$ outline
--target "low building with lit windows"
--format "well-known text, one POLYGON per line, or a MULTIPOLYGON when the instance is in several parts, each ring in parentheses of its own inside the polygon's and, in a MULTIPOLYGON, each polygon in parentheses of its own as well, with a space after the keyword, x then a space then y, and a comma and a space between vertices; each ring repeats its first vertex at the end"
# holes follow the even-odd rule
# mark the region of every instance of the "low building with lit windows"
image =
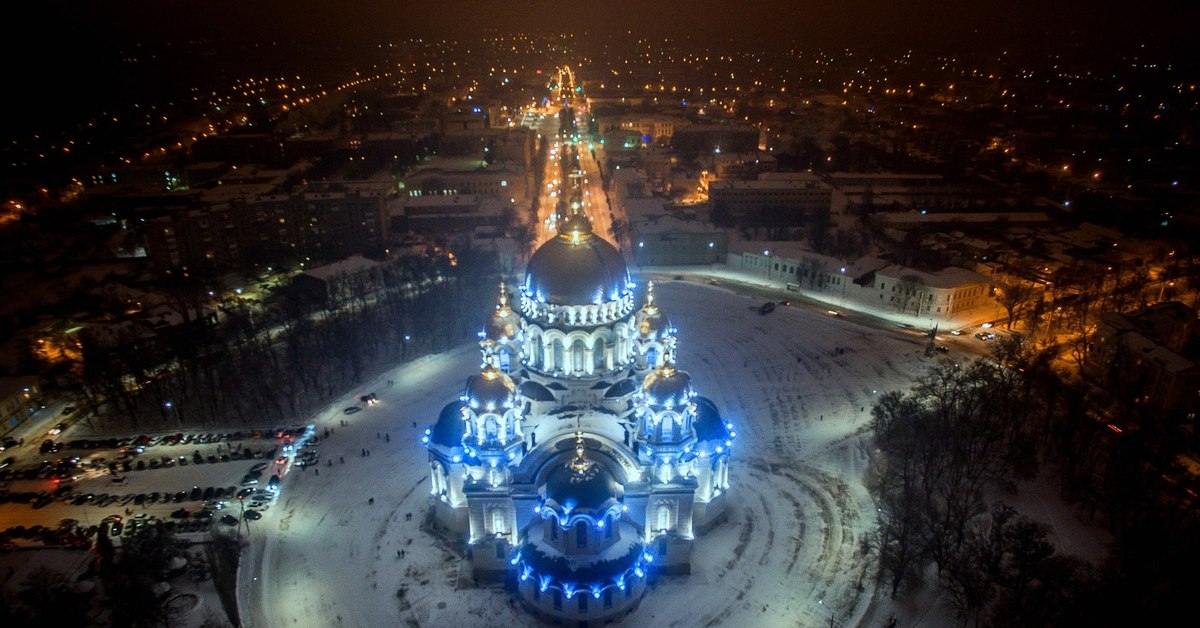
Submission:
POLYGON ((689 376, 675 365, 676 332, 655 300, 651 283, 639 300, 620 251, 592 232, 588 218, 576 213, 560 223, 558 234, 532 255, 514 308, 503 285, 493 314, 480 335, 482 361, 479 374, 469 379, 460 398, 447 405, 423 437, 429 452, 434 520, 450 535, 464 539, 475 578, 513 579, 524 607, 546 621, 596 626, 634 611, 655 573, 688 574, 697 536, 724 520, 729 479, 729 460, 736 433, 711 401, 697 395, 689 376))

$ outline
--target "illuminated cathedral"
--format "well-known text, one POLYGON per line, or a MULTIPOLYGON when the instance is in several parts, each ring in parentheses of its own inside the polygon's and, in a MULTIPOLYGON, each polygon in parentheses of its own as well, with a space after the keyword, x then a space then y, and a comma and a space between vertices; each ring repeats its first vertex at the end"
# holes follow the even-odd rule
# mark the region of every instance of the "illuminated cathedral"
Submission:
POLYGON ((728 466, 735 433, 711 401, 696 394, 688 374, 675 366, 676 332, 654 299, 652 282, 639 300, 620 251, 593 232, 587 217, 577 213, 560 222, 557 235, 539 247, 530 259, 515 307, 502 283, 496 307, 480 336, 482 359, 479 375, 469 378, 461 397, 446 406, 423 437, 429 453, 435 521, 454 537, 464 539, 475 578, 513 579, 524 607, 548 622, 597 625, 634 611, 654 575, 688 573, 695 537, 723 519, 729 484, 728 466))

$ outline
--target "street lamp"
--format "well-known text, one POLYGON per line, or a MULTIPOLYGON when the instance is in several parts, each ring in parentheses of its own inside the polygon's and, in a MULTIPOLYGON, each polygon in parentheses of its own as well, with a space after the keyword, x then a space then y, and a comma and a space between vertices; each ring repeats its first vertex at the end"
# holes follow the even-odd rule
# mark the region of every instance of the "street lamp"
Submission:
POLYGON ((846 290, 845 277, 845 273, 846 269, 843 265, 840 269, 841 277, 840 282, 842 286, 842 293, 841 304, 844 309, 845 306, 845 296, 846 290))
POLYGON ((182 426, 182 420, 180 411, 176 405, 170 400, 166 400, 163 405, 166 410, 173 410, 178 424, 182 426))
POLYGON ((834 628, 835 616, 833 609, 823 604, 823 599, 819 599, 817 603, 830 612, 830 622, 829 624, 830 628, 834 628))

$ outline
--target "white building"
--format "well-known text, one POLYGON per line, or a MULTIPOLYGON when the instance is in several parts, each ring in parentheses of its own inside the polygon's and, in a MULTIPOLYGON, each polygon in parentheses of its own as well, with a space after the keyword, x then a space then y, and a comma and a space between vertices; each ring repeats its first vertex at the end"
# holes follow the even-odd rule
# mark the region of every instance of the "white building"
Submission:
POLYGON ((948 267, 936 272, 921 271, 876 258, 841 260, 812 252, 795 243, 781 242, 740 242, 732 247, 727 259, 730 267, 749 272, 792 290, 822 294, 839 299, 843 304, 849 303, 906 316, 949 321, 982 307, 998 307, 992 295, 992 283, 987 277, 963 268, 948 267))
POLYGON ((481 335, 483 362, 479 375, 468 380, 463 395, 444 409, 424 438, 429 450, 435 521, 465 541, 476 577, 512 578, 525 607, 545 620, 594 626, 623 616, 637 607, 652 572, 687 573, 695 537, 723 519, 734 427, 722 419, 713 403, 695 393, 688 375, 675 367, 675 333, 647 287, 641 308, 620 252, 593 232, 586 217, 576 214, 561 222, 558 235, 541 246, 530 259, 515 310, 502 286, 496 310, 481 335))

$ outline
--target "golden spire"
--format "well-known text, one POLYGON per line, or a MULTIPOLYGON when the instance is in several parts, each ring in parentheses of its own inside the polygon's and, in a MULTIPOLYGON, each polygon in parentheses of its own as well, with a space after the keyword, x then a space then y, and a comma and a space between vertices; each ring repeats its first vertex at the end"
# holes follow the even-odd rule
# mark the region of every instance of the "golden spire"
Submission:
POLYGON ((559 237, 563 238, 574 244, 578 244, 588 241, 594 236, 590 221, 586 215, 582 211, 577 208, 573 208, 571 213, 566 219, 559 222, 558 225, 559 237))
POLYGON ((489 381, 497 379, 501 374, 494 364, 494 356, 490 354, 485 357, 485 365, 481 372, 481 375, 484 379, 489 381))
POLYGON ((506 284, 502 281, 499 287, 500 288, 499 293, 497 308, 499 316, 504 317, 508 315, 507 297, 506 284))

